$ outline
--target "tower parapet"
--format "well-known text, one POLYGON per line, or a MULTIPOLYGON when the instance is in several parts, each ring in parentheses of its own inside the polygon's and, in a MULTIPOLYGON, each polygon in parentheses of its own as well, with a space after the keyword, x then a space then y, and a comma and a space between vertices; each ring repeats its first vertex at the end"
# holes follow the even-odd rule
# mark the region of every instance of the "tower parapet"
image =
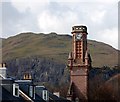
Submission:
POLYGON ((78 33, 76 32, 81 33, 86 33, 87 35, 87 27, 82 25, 80 26, 73 26, 72 28, 72 32, 70 33, 78 33))

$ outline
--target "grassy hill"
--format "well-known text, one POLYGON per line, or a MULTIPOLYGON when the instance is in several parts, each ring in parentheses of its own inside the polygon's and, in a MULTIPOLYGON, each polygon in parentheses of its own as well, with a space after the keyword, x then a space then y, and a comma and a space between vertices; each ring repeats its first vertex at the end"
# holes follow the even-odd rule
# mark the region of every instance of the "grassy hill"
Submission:
MULTIPOLYGON (((68 54, 71 50, 72 47, 71 44, 72 37, 68 35, 58 35, 55 33, 45 34, 39 33, 41 34, 37 34, 29 32, 30 33, 22 33, 18 35, 12 37, 6 38, 8 39, 3 39, 2 46, 3 55, 3 60, 6 61, 16 58, 22 58, 34 56, 44 57, 49 59, 53 59, 55 61, 60 62, 66 64, 67 62, 68 54)), ((94 66, 96 67, 100 67, 106 65, 111 67, 112 66, 116 66, 114 65, 118 64, 118 53, 116 49, 115 49, 111 46, 104 43, 91 40, 88 40, 88 48, 91 54, 93 67, 94 66)))
MULTIPOLYGON (((46 34, 24 33, 5 39, 2 39, 2 50, 1 47, 3 61, 6 62, 7 68, 7 75, 14 78, 18 79, 22 79, 25 72, 29 72, 34 80, 35 84, 41 85, 45 85, 51 92, 56 90, 59 91, 62 96, 66 96, 66 94, 68 90, 70 79, 69 70, 66 66, 67 63, 68 53, 71 52, 72 44, 71 46, 72 37, 68 35, 58 35, 54 33, 46 34)), ((117 89, 119 89, 115 86, 118 85, 117 80, 120 82, 120 74, 120 70, 116 68, 110 68, 115 65, 118 64, 118 51, 111 46, 104 43, 91 40, 88 40, 88 48, 90 52, 92 60, 92 63, 94 67, 101 67, 99 68, 92 68, 89 73, 90 97, 92 101, 93 99, 97 102, 102 102, 107 99, 114 100, 119 99, 118 96, 119 95, 117 89), (102 99, 102 101, 98 100, 102 99), (110 66, 108 67, 105 66, 110 66)), ((108 100, 107 100, 106 102, 112 102, 108 100)))

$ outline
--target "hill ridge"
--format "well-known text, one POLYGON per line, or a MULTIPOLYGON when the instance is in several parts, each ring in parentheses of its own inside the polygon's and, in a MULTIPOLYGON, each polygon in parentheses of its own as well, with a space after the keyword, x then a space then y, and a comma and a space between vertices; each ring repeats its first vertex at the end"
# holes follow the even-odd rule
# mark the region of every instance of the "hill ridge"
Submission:
MULTIPOLYGON (((6 39, 3 39, 3 60, 5 61, 14 58, 19 58, 31 56, 40 56, 50 59, 48 58, 52 58, 55 60, 57 60, 63 63, 66 63, 67 61, 68 54, 71 50, 72 46, 71 45, 72 37, 69 35, 60 35, 56 33, 51 33, 47 34, 41 33, 25 32, 27 33, 21 33, 15 36, 10 37, 6 39)), ((93 66, 98 67, 105 66, 103 65, 111 66, 115 66, 117 63, 117 53, 118 53, 116 49, 109 45, 104 43, 105 42, 100 42, 93 40, 88 40, 88 48, 91 54, 92 59, 93 63, 93 66), (104 59, 104 61, 102 60, 100 59, 104 59), (109 60, 110 59, 112 60, 109 60)))

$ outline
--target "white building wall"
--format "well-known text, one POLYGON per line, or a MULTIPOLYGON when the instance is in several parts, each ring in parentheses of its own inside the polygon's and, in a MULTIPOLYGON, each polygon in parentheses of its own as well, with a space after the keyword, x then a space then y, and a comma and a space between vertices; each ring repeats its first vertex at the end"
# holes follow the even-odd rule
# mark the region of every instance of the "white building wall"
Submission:
POLYGON ((1 77, 6 78, 6 67, 0 67, 0 73, 1 77))

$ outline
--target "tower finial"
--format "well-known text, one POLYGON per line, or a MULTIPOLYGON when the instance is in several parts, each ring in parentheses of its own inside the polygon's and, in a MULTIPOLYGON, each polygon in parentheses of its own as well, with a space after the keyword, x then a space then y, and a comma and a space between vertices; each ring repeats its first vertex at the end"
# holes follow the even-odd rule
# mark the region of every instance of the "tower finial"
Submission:
POLYGON ((85 59, 89 58, 88 57, 88 51, 86 49, 85 59))
POLYGON ((72 59, 72 52, 70 52, 68 58, 69 60, 72 59))

